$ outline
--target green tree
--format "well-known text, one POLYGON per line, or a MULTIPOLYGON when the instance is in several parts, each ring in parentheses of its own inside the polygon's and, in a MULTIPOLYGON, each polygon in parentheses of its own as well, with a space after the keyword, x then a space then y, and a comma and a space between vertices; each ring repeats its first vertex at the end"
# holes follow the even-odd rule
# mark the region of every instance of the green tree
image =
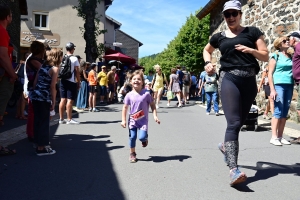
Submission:
MULTIPOLYGON (((164 73, 168 75, 170 72, 171 68, 173 68, 177 65, 186 66, 188 70, 193 72, 198 73, 203 70, 204 66, 204 62, 202 54, 203 50, 205 46, 208 42, 209 37, 210 21, 210 17, 209 15, 202 19, 203 20, 199 20, 196 16, 191 14, 186 20, 185 24, 179 30, 178 34, 173 40, 169 42, 166 49, 156 55, 155 57, 151 56, 147 56, 139 59, 140 64, 145 67, 146 74, 150 69, 153 69, 153 65, 158 64, 162 67, 164 73)), ((195 12, 198 13, 199 11, 195 12)))
POLYGON ((100 43, 98 43, 97 38, 100 34, 104 34, 107 30, 101 30, 99 29, 100 17, 102 16, 98 16, 96 9, 98 5, 103 0, 78 0, 78 5, 72 7, 78 11, 77 15, 83 18, 84 22, 84 27, 79 27, 79 28, 83 34, 83 38, 85 39, 86 43, 85 51, 86 55, 86 60, 90 62, 95 62, 96 59, 103 53, 104 49, 104 44, 100 43))

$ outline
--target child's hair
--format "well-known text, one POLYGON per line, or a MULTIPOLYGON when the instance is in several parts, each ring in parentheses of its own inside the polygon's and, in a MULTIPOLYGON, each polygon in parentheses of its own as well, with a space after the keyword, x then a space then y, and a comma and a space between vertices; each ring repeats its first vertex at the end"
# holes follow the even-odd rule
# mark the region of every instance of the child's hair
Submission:
POLYGON ((61 63, 61 59, 63 55, 63 53, 61 49, 56 48, 52 48, 51 50, 46 52, 47 56, 47 61, 45 62, 49 65, 53 66, 57 66, 61 63))
POLYGON ((132 80, 134 76, 139 75, 141 77, 143 85, 142 83, 142 87, 146 87, 145 86, 144 74, 142 70, 137 70, 135 71, 131 74, 131 75, 129 79, 131 81, 132 80))

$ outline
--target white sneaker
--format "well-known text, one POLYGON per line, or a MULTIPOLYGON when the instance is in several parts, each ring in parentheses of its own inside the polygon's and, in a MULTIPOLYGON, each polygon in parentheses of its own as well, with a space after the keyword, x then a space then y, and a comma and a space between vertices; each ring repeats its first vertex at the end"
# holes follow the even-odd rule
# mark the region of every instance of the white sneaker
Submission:
POLYGON ((160 106, 156 105, 156 109, 160 108, 158 107, 160 106))
POLYGON ((167 104, 168 108, 170 105, 168 102, 167 104))
POLYGON ((287 145, 291 145, 291 143, 284 138, 282 137, 280 138, 278 138, 281 143, 282 144, 287 145))
POLYGON ((59 119, 59 124, 65 124, 66 122, 67 121, 63 119, 59 119))
POLYGON ((280 138, 274 138, 276 139, 271 138, 270 143, 276 146, 282 146, 282 144, 279 139, 280 138))
POLYGON ((206 112, 206 115, 210 115, 210 113, 208 112, 206 112))
POLYGON ((28 116, 28 112, 27 114, 26 110, 24 110, 24 115, 27 116, 28 116))
POLYGON ((215 113, 216 116, 220 116, 219 115, 218 111, 217 113, 215 113))
POLYGON ((101 111, 96 108, 92 108, 94 109, 91 111, 95 112, 99 112, 101 111))
POLYGON ((77 125, 81 123, 76 121, 72 119, 70 120, 69 120, 65 123, 68 124, 73 125, 77 125))
POLYGON ((37 150, 36 148, 36 152, 37 156, 39 156, 52 155, 56 153, 57 152, 50 147, 51 146, 47 146, 42 150, 37 150))

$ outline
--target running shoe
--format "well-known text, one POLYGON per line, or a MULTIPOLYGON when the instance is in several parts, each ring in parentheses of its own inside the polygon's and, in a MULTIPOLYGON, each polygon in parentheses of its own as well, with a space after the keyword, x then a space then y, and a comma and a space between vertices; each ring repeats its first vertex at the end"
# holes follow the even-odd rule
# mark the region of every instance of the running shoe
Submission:
POLYGON ((206 112, 206 115, 210 115, 210 113, 208 112, 206 112))
POLYGON ((219 116, 219 113, 217 112, 214 114, 217 116, 219 116))
POLYGON ((230 185, 233 186, 235 185, 246 181, 247 177, 245 173, 241 172, 240 171, 238 168, 233 168, 235 169, 232 169, 229 176, 230 176, 230 185))
POLYGON ((137 162, 136 153, 134 152, 132 153, 130 153, 130 155, 129 159, 130 163, 136 163, 137 162))
POLYGON ((144 142, 142 142, 142 147, 147 147, 148 144, 148 140, 144 142))
POLYGON ((282 144, 279 139, 280 138, 271 138, 270 143, 276 146, 282 146, 282 144))
POLYGON ((281 144, 287 145, 291 145, 291 143, 284 138, 282 137, 280 138, 278 138, 281 144))

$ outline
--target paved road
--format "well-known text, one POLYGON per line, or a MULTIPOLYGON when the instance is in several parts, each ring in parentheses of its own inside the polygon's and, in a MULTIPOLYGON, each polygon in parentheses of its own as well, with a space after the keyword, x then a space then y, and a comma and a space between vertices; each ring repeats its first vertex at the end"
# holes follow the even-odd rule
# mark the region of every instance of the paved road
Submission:
POLYGON ((120 127, 121 113, 120 115, 121 105, 112 105, 101 108, 101 113, 79 113, 74 116, 83 123, 77 126, 67 125, 58 125, 57 121, 52 123, 51 130, 51 146, 58 152, 52 156, 37 157, 31 145, 25 138, 10 146, 18 150, 17 155, 0 158, 0 200, 17 200, 21 199, 38 200, 66 200, 115 199, 119 200, 164 199, 257 199, 300 199, 298 190, 300 183, 300 165, 299 160, 300 150, 299 146, 295 145, 276 147, 269 144, 271 134, 267 126, 261 127, 258 132, 249 131, 240 133, 240 150, 239 163, 241 168, 249 177, 246 183, 236 188, 229 187, 228 170, 217 147, 218 142, 223 141, 226 124, 224 116, 206 115, 204 108, 194 104, 181 108, 172 107, 166 108, 164 100, 158 114, 161 121, 161 125, 156 124, 151 115, 149 126, 149 147, 142 148, 140 142, 137 142, 137 156, 140 160, 134 164, 129 163, 128 130, 120 127))

